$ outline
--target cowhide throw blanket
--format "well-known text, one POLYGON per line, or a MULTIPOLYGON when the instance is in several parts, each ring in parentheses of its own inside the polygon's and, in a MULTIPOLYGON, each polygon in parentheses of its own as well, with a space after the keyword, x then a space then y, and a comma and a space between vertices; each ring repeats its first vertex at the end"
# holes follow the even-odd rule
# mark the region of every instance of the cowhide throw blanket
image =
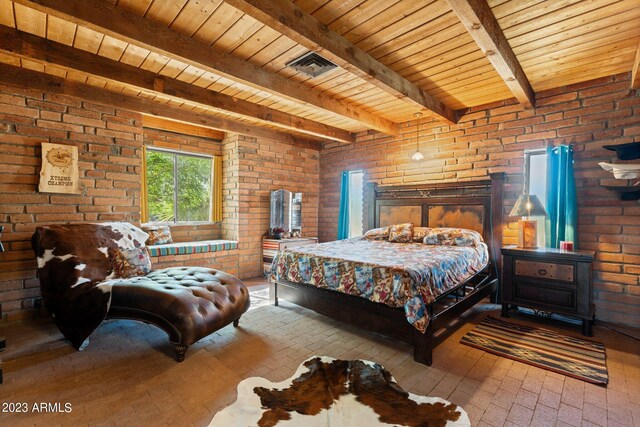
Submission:
POLYGON ((469 417, 463 409, 440 398, 414 395, 405 391, 396 383, 391 374, 380 365, 369 361, 357 360, 346 361, 327 357, 312 357, 301 364, 292 378, 279 383, 273 383, 263 378, 255 377, 244 380, 238 385, 238 400, 215 415, 209 426, 216 427, 241 426, 298 426, 365 427, 390 425, 397 426, 470 426, 469 417))
POLYGON ((32 237, 32 245, 37 261, 42 297, 48 311, 52 314, 59 329, 76 349, 80 349, 87 338, 105 318, 111 302, 111 285, 108 281, 113 275, 108 253, 109 249, 131 249, 143 246, 149 234, 129 223, 122 222, 118 223, 51 225, 38 227, 32 237))

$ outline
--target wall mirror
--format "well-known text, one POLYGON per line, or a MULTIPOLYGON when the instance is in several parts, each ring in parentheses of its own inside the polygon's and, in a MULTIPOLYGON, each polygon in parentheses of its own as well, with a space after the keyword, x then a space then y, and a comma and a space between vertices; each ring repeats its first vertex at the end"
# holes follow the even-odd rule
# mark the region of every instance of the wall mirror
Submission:
POLYGON ((293 193, 287 190, 282 189, 272 191, 270 197, 270 233, 274 233, 274 229, 282 229, 284 233, 300 232, 302 223, 302 193, 293 193))

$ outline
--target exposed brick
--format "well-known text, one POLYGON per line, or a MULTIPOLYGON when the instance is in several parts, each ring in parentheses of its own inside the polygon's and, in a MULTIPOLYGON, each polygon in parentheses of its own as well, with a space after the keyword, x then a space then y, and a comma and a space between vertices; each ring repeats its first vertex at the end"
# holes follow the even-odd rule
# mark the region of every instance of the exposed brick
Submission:
MULTIPOLYGON (((404 137, 395 139, 368 132, 358 133, 354 144, 324 144, 320 157, 321 177, 319 236, 322 241, 335 239, 340 189, 340 172, 349 169, 365 169, 367 180, 380 184, 426 183, 447 180, 485 178, 487 173, 503 171, 508 174, 505 190, 505 215, 509 212, 517 195, 522 189, 523 151, 530 148, 540 148, 548 144, 574 144, 575 167, 579 199, 579 248, 596 250, 596 260, 593 266, 596 307, 599 319, 624 322, 640 326, 640 305, 627 296, 640 294, 640 204, 634 201, 620 202, 614 194, 601 187, 611 177, 597 165, 601 161, 611 162, 615 154, 603 149, 601 145, 640 141, 640 93, 628 92, 629 74, 621 80, 607 77, 538 93, 536 109, 523 110, 518 104, 502 102, 470 108, 469 118, 462 118, 463 126, 451 125, 446 133, 454 134, 456 142, 463 141, 468 147, 459 147, 444 140, 442 134, 431 145, 439 147, 437 155, 430 158, 446 160, 441 173, 434 173, 430 163, 411 165, 407 157, 414 148, 409 130, 404 137), (472 122, 489 117, 489 123, 498 125, 498 130, 488 131, 487 139, 475 137, 485 127, 472 122)), ((507 224, 503 229, 504 244, 516 243, 517 233, 514 226, 507 224)))
POLYGON ((81 116, 77 116, 69 114, 65 114, 63 117, 63 121, 66 123, 81 125, 85 126, 100 127, 105 127, 105 122, 99 119, 89 118, 81 116))
POLYGON ((552 96, 544 97, 536 97, 536 107, 540 107, 544 106, 577 99, 578 95, 577 92, 568 92, 552 96))

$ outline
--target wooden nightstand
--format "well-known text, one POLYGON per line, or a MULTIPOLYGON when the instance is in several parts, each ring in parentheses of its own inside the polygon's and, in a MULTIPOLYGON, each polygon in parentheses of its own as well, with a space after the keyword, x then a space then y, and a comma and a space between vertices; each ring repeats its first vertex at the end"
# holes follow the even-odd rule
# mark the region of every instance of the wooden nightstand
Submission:
POLYGON ((503 265, 501 288, 502 316, 507 318, 510 304, 582 319, 582 335, 592 336, 592 325, 595 318, 595 309, 592 303, 592 284, 591 263, 595 256, 595 251, 570 251, 546 248, 530 249, 520 249, 515 246, 502 247, 503 265))
POLYGON ((272 262, 277 252, 286 248, 318 243, 318 239, 314 236, 309 238, 301 238, 277 239, 263 238, 262 248, 263 256, 263 272, 265 277, 268 277, 272 262))

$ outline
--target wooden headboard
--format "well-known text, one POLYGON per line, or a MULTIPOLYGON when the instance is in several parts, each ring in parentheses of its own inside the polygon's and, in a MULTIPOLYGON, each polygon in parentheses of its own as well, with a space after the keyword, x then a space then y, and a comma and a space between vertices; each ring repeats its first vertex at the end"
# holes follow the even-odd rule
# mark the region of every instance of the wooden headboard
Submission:
POLYGON ((367 229, 377 228, 393 224, 411 222, 416 226, 435 227, 457 227, 473 229, 481 233, 488 246, 490 258, 500 272, 500 248, 502 244, 502 226, 504 173, 494 173, 488 180, 484 180, 431 184, 423 184, 399 186, 378 186, 369 182, 365 189, 365 198, 368 208, 367 229))

